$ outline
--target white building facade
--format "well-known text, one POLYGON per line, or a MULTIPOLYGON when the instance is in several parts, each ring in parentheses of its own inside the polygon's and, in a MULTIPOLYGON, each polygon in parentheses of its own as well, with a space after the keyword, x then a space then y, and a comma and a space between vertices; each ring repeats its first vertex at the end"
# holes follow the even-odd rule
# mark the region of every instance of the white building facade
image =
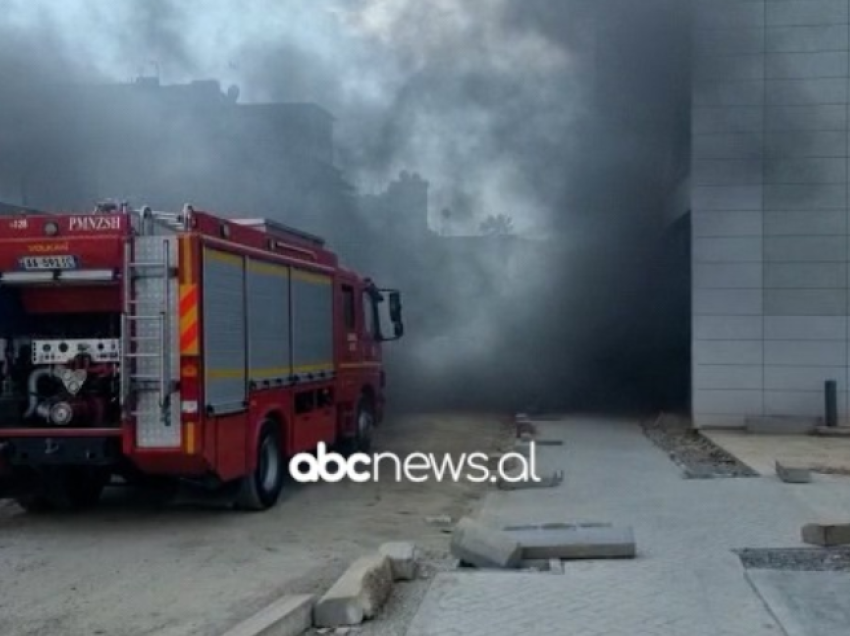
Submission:
POLYGON ((824 415, 824 384, 830 380, 837 381, 839 418, 846 421, 850 335, 848 296, 849 247, 848 240, 848 97, 850 34, 850 2, 843 0, 695 0, 691 189, 692 259, 692 413, 699 427, 742 427, 752 418, 773 417, 818 418, 824 415))

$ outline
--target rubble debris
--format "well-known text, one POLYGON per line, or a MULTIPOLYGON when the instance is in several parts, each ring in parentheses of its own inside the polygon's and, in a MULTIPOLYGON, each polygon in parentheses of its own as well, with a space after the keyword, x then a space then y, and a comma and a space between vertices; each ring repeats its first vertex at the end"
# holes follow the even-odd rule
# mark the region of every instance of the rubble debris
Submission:
POLYGON ((428 516, 424 518, 425 523, 432 526, 444 528, 453 526, 453 520, 451 516, 445 515, 440 515, 438 516, 428 516))
POLYGON ((676 464, 685 471, 683 477, 692 479, 760 477, 758 473, 693 428, 689 419, 662 413, 656 420, 641 422, 644 434, 676 464))
POLYGON ((389 559, 394 580, 396 581, 403 580, 410 581, 416 578, 417 565, 416 558, 416 546, 411 542, 389 542, 381 545, 378 552, 389 559))

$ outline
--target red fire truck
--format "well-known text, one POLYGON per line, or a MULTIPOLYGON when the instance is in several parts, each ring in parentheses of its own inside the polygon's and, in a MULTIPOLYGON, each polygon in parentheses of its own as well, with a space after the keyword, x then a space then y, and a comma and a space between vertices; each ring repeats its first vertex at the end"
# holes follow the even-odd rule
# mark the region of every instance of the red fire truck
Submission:
POLYGON ((107 203, 86 214, 28 214, 0 218, 0 483, 27 511, 93 506, 111 478, 187 479, 232 492, 238 508, 261 511, 274 505, 282 488, 288 456, 315 449, 320 442, 367 450, 374 426, 381 421, 385 403, 381 343, 403 336, 400 296, 343 267, 320 238, 265 219, 226 219, 188 207, 171 214, 107 203))

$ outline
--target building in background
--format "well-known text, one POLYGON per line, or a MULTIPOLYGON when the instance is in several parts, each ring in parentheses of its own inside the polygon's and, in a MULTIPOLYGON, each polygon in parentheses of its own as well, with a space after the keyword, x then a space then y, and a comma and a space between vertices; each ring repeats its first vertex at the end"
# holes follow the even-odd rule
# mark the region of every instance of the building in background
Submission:
POLYGON ((359 197, 358 204, 361 215, 376 231, 384 231, 396 235, 419 239, 430 237, 432 232, 429 226, 429 182, 416 172, 402 171, 382 192, 375 194, 364 194, 359 197))
POLYGON ((46 209, 88 209, 103 198, 124 199, 138 206, 147 204, 159 209, 179 209, 186 202, 227 215, 260 214, 329 235, 340 215, 351 214, 354 203, 352 190, 334 164, 333 117, 315 104, 239 104, 237 89, 222 90, 217 81, 198 81, 182 85, 161 85, 156 78, 142 78, 133 83, 95 86, 48 87, 43 94, 8 95, 0 111, 0 127, 4 132, 0 141, 0 200, 46 209))

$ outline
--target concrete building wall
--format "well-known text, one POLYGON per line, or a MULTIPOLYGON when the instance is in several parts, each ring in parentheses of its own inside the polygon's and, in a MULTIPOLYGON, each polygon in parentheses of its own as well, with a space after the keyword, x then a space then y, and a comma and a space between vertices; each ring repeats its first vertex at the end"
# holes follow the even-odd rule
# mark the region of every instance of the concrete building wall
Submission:
POLYGON ((846 418, 848 387, 848 103, 850 3, 846 0, 695 0, 691 196, 692 212, 693 414, 697 426, 742 426, 749 416, 822 416, 824 381, 838 381, 840 417, 846 418))

